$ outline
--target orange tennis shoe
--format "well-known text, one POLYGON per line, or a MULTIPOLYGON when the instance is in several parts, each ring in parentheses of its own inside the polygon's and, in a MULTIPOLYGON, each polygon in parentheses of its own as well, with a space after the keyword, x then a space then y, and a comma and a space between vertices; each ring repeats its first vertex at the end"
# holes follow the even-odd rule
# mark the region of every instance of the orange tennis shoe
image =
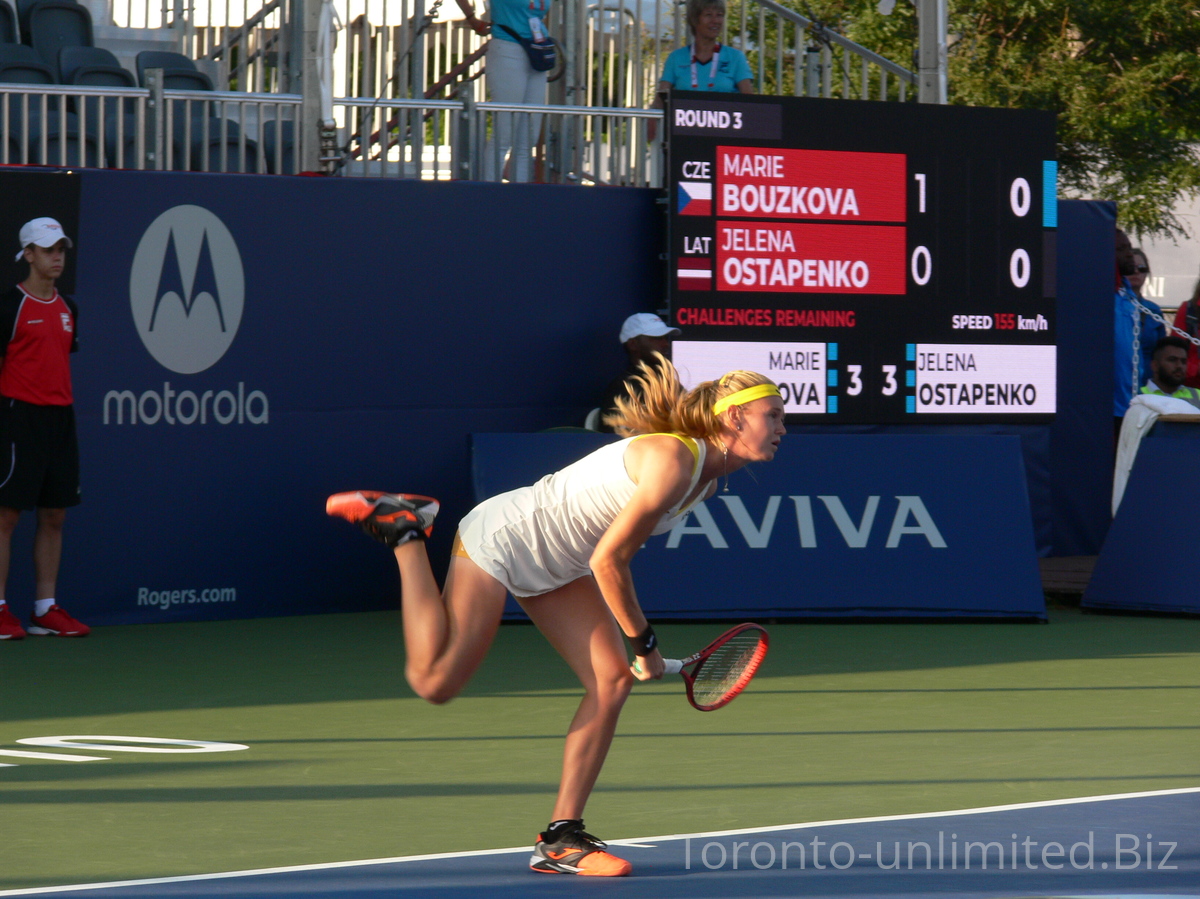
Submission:
POLYGON ((630 862, 607 853, 607 844, 584 831, 582 823, 567 825, 554 842, 547 842, 545 833, 539 834, 530 863, 530 868, 534 871, 545 873, 558 873, 594 876, 616 877, 629 875, 633 869, 630 862))
POLYGON ((433 523, 440 507, 438 500, 420 495, 383 493, 378 491, 353 491, 331 495, 327 500, 326 507, 327 514, 358 524, 369 536, 393 548, 412 539, 425 539, 431 536, 433 523))

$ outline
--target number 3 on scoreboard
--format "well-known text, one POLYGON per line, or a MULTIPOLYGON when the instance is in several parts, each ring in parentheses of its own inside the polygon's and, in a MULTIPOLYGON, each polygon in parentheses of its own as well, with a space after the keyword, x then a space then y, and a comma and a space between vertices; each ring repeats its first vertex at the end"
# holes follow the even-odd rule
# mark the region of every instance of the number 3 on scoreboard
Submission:
POLYGON ((854 396, 859 395, 862 391, 863 385, 861 377, 862 365, 851 364, 846 366, 850 379, 850 383, 847 387, 846 394, 854 396))
POLYGON ((882 368, 885 378, 885 382, 881 391, 883 395, 890 396, 895 394, 898 386, 896 376, 897 366, 893 365, 883 365, 882 368))

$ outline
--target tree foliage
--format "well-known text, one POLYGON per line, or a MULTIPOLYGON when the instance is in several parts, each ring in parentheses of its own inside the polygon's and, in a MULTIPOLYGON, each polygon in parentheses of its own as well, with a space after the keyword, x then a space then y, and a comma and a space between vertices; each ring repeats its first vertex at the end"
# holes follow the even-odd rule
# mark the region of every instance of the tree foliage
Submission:
MULTIPOLYGON (((1122 226, 1140 236, 1179 235, 1183 230, 1171 211, 1177 200, 1200 193, 1200 8, 1193 0, 949 0, 948 79, 949 102, 963 105, 1050 110, 1058 115, 1059 190, 1064 195, 1117 201, 1122 226)), ((878 14, 874 0, 785 0, 785 4, 808 16, 815 16, 855 42, 916 70, 917 18, 913 4, 900 0, 889 17, 878 14)))

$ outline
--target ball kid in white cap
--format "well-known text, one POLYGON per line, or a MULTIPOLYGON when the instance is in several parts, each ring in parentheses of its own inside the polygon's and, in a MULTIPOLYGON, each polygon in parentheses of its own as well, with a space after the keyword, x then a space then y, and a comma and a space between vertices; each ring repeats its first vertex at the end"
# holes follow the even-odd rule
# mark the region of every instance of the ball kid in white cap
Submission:
POLYGON ((73 242, 66 235, 61 224, 55 219, 48 217, 41 217, 31 220, 21 227, 19 238, 21 250, 16 254, 15 261, 20 261, 23 256, 25 249, 31 245, 47 248, 53 247, 60 241, 65 241, 67 248, 73 248, 73 242))

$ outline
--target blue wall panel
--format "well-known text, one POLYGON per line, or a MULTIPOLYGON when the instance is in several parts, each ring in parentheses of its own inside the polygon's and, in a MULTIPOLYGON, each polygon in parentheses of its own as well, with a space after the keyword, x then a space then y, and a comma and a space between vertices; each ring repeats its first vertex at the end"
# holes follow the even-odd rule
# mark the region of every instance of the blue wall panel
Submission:
POLYGON ((1111 520, 1111 493, 1114 450, 1112 408, 1113 375, 1108 361, 1114 356, 1112 312, 1114 267, 1113 241, 1116 213, 1115 204, 1095 201, 1059 201, 1057 308, 1059 341, 1057 382, 1059 391, 1057 415, 1050 429, 1050 447, 1044 463, 1046 494, 1042 504, 1052 515, 1052 532, 1045 543, 1053 549, 1048 554, 1060 556, 1086 556, 1099 554, 1111 520))
POLYGON ((1163 523, 1200 505, 1200 481, 1192 474, 1200 457, 1200 424, 1159 421, 1141 442, 1119 506, 1081 602, 1084 608, 1200 614, 1200 589, 1191 557, 1165 551, 1163 523))
MULTIPOLYGON (((82 350, 73 361, 84 470, 84 504, 71 512, 60 591, 64 604, 92 624, 281 614, 388 606, 397 599, 390 556, 347 525, 324 516, 323 499, 330 492, 360 487, 436 493, 451 525, 469 507, 468 434, 476 429, 532 430, 579 423, 624 359, 616 334, 626 314, 657 307, 659 216, 650 191, 579 191, 571 188, 137 173, 87 172, 83 174, 77 282, 82 350), (178 359, 228 345, 203 371, 180 372, 178 359), (177 344, 155 344, 163 363, 143 339, 150 312, 160 337, 175 326, 177 344), (235 601, 209 602, 205 590, 234 591, 235 601)), ((440 528, 431 547, 439 566, 447 555, 453 526, 440 528)), ((14 600, 25 595, 14 569, 14 600)))
MULTIPOLYGON (((579 423, 624 359, 615 334, 626 314, 662 306, 662 218, 652 190, 587 190, 550 186, 82 171, 74 272, 82 349, 73 361, 83 458, 84 504, 70 513, 59 599, 89 624, 105 624, 379 608, 396 602, 392 559, 349 527, 322 514, 327 493, 357 487, 434 493, 444 501, 443 522, 430 545, 437 570, 444 568, 455 523, 471 504, 470 433, 538 430, 579 423)), ((1107 382, 1078 364, 1078 358, 1104 358, 1102 329, 1084 326, 1062 332, 1077 345, 1074 382, 1060 365, 1061 407, 1077 406, 1065 452, 1049 452, 1045 427, 1013 430, 1022 437, 1039 551, 1086 552, 1106 525, 1106 450, 1087 450, 1097 415, 1106 427, 1107 382), (1065 470, 1073 485, 1049 495, 1065 470)), ((33 593, 28 558, 31 522, 21 524, 8 592, 18 614, 25 614, 33 593)), ((1084 325, 1107 288, 1073 276, 1059 287, 1061 316, 1069 305, 1084 325)), ((1112 234, 1093 210, 1081 244, 1069 250, 1084 271, 1094 270, 1112 234)))
MULTIPOLYGON (((1046 616, 1017 436, 822 435, 786 435, 774 460, 734 473, 728 494, 723 488, 696 509, 670 534, 651 538, 632 562, 640 603, 649 616, 664 618, 767 616, 1042 618, 1046 616)), ((482 498, 528 483, 594 449, 599 435, 476 434, 472 457, 476 490, 482 498)))

